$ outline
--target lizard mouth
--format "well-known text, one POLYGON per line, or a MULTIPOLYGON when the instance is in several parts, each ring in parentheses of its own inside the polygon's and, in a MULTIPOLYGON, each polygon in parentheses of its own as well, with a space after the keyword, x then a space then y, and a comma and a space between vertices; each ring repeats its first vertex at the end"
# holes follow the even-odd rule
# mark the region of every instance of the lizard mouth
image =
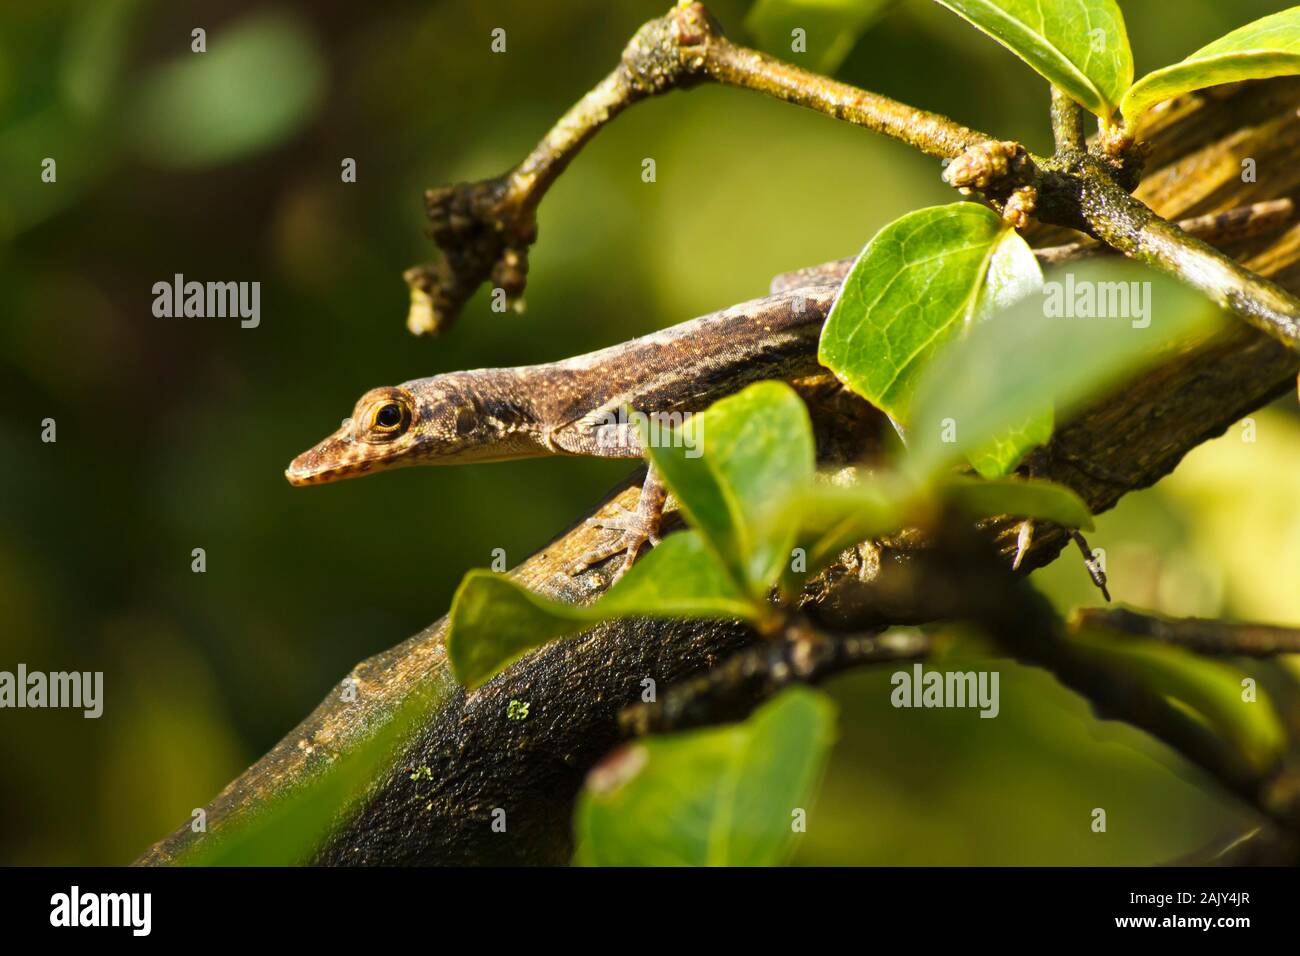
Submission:
POLYGON ((335 481, 366 474, 382 462, 368 451, 365 444, 354 440, 347 429, 340 430, 293 460, 285 471, 285 476, 290 484, 298 487, 335 481))

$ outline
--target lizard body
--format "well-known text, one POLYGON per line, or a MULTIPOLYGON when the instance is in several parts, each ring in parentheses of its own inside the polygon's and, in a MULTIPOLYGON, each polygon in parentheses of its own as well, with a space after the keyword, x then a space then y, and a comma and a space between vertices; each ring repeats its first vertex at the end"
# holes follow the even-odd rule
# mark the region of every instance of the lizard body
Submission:
MULTIPOLYGON (((595 352, 548 364, 454 372, 367 391, 337 431, 293 460, 285 475, 294 486, 319 484, 402 466, 498 461, 553 455, 633 458, 642 456, 639 430, 618 419, 624 408, 646 415, 700 412, 719 399, 757 380, 802 378, 821 369, 816 360, 819 333, 839 288, 837 283, 820 282, 735 306, 595 352)), ((619 539, 581 559, 575 571, 619 552, 628 553, 620 575, 647 541, 655 543, 666 494, 652 467, 636 511, 600 521, 601 526, 624 532, 619 539)))

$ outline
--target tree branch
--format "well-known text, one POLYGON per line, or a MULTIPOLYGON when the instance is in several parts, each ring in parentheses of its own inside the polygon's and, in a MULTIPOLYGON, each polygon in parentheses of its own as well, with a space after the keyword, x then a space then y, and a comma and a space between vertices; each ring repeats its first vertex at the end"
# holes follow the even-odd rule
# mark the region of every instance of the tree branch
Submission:
POLYGON ((572 107, 518 166, 503 176, 430 190, 425 195, 431 235, 443 255, 437 262, 408 269, 404 276, 412 293, 407 328, 417 335, 445 330, 484 280, 504 290, 508 300, 516 303, 526 287, 528 249, 536 239, 536 210, 547 190, 580 150, 604 126, 627 107, 647 97, 709 81, 764 93, 897 139, 933 157, 950 159, 990 137, 945 118, 810 72, 730 42, 701 2, 681 2, 664 16, 643 24, 628 44, 616 69, 572 107))
MULTIPOLYGON (((618 713, 640 699, 643 678, 652 677, 664 688, 702 673, 756 642, 752 633, 734 624, 672 621, 627 621, 603 624, 574 640, 549 643, 473 694, 450 686, 444 700, 398 750, 395 770, 374 780, 344 813, 316 860, 325 863, 564 863, 570 858, 572 803, 586 772, 619 738, 618 713), (510 721, 505 714, 511 698, 531 702, 528 721, 510 721), (506 808, 509 824, 505 834, 491 828, 491 809, 506 808), (406 766, 430 767, 432 780, 412 782, 406 766)), ((1072 486, 1096 512, 1106 510, 1127 492, 1148 486, 1167 474, 1186 453, 1293 386, 1300 359, 1263 335, 1246 328, 1172 359, 1061 426, 1051 443, 1031 456, 1025 470, 1072 486)), ((443 643, 445 618, 404 643, 355 667, 356 700, 335 693, 207 806, 209 833, 234 825, 356 746, 417 684, 451 681, 443 643)), ((1222 98, 1192 97, 1175 105, 1175 124, 1161 110, 1158 152, 1169 165, 1152 176, 1162 212, 1173 217, 1207 211, 1203 181, 1175 173, 1182 168, 1210 168, 1236 156, 1300 150, 1300 131, 1292 118, 1300 104, 1300 83, 1248 84, 1247 92, 1222 98), (1243 116, 1260 116, 1261 102, 1278 111, 1276 120, 1236 129, 1243 116), (1173 148, 1182 136, 1196 145, 1186 155, 1173 148), (1221 131, 1220 139, 1206 141, 1206 129, 1221 131)), ((904 567, 916 554, 902 539, 846 555, 804 595, 804 610, 820 625, 839 632, 868 633, 890 624, 931 620, 936 610, 882 586, 879 571, 904 567)), ((876 459, 880 456, 882 420, 868 406, 825 385, 803 389, 814 415, 822 461, 876 459)), ((513 571, 524 584, 560 601, 588 602, 600 593, 608 577, 601 567, 576 580, 563 572, 570 562, 592 547, 599 532, 579 522, 513 571)), ((1241 252, 1247 263, 1300 289, 1300 244, 1293 230, 1280 237, 1250 240, 1241 252)), ((178 830, 143 854, 140 863, 167 864, 203 837, 188 827, 189 808, 178 809, 178 830)), ((1023 565, 1027 570, 1050 562, 1068 540, 1064 531, 1048 527, 1037 534, 1023 565)), ((1280 193, 1276 179, 1218 195, 1216 208, 1229 208, 1280 193)), ((1005 561, 1016 547, 1016 522, 991 527, 1005 561)), ((1300 793, 1295 781, 1278 780, 1268 799, 1283 805, 1300 793)), ((632 507, 640 480, 633 475, 610 498, 632 507)))
POLYGON ((1256 624, 1237 624, 1205 619, 1172 619, 1150 614, 1143 614, 1124 608, 1102 609, 1084 608, 1076 611, 1074 623, 1079 627, 1093 627, 1156 640, 1176 645, 1205 655, 1266 657, 1300 653, 1300 629, 1256 624))
POLYGON ((1056 87, 1051 86, 1051 118, 1057 158, 1065 159, 1086 149, 1086 140, 1083 122, 1083 111, 1076 101, 1056 87))

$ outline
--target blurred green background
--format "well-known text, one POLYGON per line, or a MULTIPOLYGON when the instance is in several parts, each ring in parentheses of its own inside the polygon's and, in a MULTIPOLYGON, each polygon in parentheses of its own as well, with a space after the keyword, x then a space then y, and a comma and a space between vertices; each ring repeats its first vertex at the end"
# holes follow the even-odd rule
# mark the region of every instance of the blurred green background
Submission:
MULTIPOLYGON (((588 146, 542 205, 525 315, 492 313, 482 293, 449 335, 420 341, 406 334, 404 268, 429 258, 420 196, 426 186, 500 173, 523 156, 553 119, 613 65, 628 36, 669 2, 433 2, 169 3, 30 1, 0 9, 0 670, 104 670, 105 713, 97 722, 68 711, 0 711, 0 862, 121 864, 179 824, 300 720, 358 660, 397 643, 444 612, 460 575, 503 547, 512 564, 543 544, 629 469, 618 462, 563 460, 412 470, 322 488, 291 490, 281 475, 287 460, 334 428, 364 389, 447 370, 551 360, 591 350, 763 293, 773 273, 854 252, 884 223, 914 207, 952 200, 932 162, 871 134, 744 92, 706 87, 640 104, 588 146), (235 320, 155 319, 151 286, 178 273, 192 279, 262 282, 261 327, 244 331, 235 320), (193 28, 207 30, 207 54, 189 52, 193 28), (506 28, 507 53, 491 53, 489 33, 506 28), (194 547, 207 549, 207 573, 190 572, 194 547), (358 182, 340 182, 340 162, 356 159, 358 182), (657 183, 640 181, 642 158, 656 159, 657 183), (40 442, 44 418, 57 420, 57 444, 40 442), (43 158, 57 160, 57 183, 40 181, 43 158)), ((890 709, 888 673, 855 674, 830 686, 842 708, 840 741, 798 863, 1154 863, 1177 857, 1252 822, 1169 752, 1127 729, 1100 723, 1048 677, 1001 663, 1002 715, 890 709), (1089 831, 1095 806, 1109 810, 1109 834, 1089 831)), ((1253 443, 1238 428, 1194 453, 1176 475, 1103 517, 1092 544, 1105 548, 1117 598, 1160 611, 1299 623, 1300 512, 1294 508, 1300 424, 1293 396, 1257 416, 1253 443)), ((889 5, 839 67, 839 77, 1046 149, 1047 89, 1018 60, 927 0, 889 5)), ((1144 0, 1124 4, 1140 73, 1175 60, 1237 25, 1288 6, 1280 0, 1144 0)), ((1063 607, 1097 600, 1078 561, 1065 560, 1036 577, 1063 607)), ((710 6, 732 36, 745 40, 745 2, 720 0, 710 6)))

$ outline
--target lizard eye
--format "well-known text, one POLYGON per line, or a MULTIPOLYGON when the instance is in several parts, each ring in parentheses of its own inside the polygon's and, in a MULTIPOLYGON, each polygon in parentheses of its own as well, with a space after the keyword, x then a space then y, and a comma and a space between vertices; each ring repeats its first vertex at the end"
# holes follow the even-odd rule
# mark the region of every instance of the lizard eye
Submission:
POLYGON ((409 422, 409 417, 403 405, 392 401, 387 401, 378 405, 374 410, 371 416, 371 431, 390 438, 403 430, 409 422))

